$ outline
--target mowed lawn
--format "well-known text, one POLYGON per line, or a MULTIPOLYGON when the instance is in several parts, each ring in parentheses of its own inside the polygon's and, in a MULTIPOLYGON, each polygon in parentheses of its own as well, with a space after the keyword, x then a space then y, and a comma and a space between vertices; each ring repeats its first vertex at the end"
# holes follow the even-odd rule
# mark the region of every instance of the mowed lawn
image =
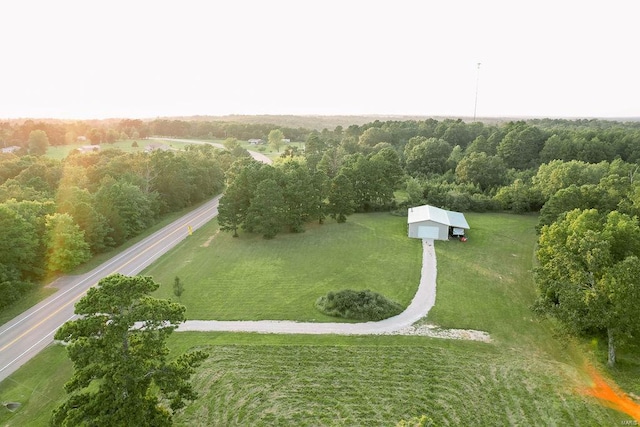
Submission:
POLYGON ((237 335, 186 333, 175 335, 172 341, 176 347, 188 347, 197 341, 211 355, 194 377, 193 382, 202 396, 175 419, 178 426, 394 426, 399 420, 422 415, 430 417, 437 426, 496 426, 519 425, 560 426, 569 425, 590 426, 619 425, 630 418, 606 408, 579 393, 588 384, 574 367, 548 358, 482 343, 412 337, 308 337, 290 336, 278 337, 246 334, 241 345, 236 342, 237 335))
POLYGON ((271 240, 241 232, 239 238, 233 238, 231 233, 219 232, 215 221, 196 232, 167 255, 143 272, 154 277, 161 285, 156 297, 177 299, 173 293, 173 283, 177 275, 185 288, 180 300, 186 307, 188 319, 241 320, 291 320, 325 322, 341 320, 321 314, 314 306, 316 299, 330 291, 346 289, 362 290, 369 289, 407 306, 413 297, 419 284, 422 255, 421 242, 406 237, 406 218, 383 214, 352 215, 346 223, 338 224, 331 220, 322 225, 309 225, 304 233, 296 234, 284 233, 271 240))
MULTIPOLYGON (((175 150, 181 150, 191 143, 180 141, 176 141, 159 138, 150 138, 146 139, 136 139, 122 140, 112 143, 113 144, 105 143, 99 144, 99 150, 118 149, 127 152, 143 152, 148 145, 155 144, 163 144, 175 150), (134 142, 138 146, 133 146, 134 142)), ((90 141, 85 143, 80 143, 56 146, 49 146, 46 155, 51 158, 61 160, 67 157, 70 152, 84 146, 90 145, 90 141)), ((222 140, 207 140, 207 142, 211 142, 222 143, 222 140)))
POLYGON ((537 347, 546 341, 549 334, 549 325, 536 317, 530 308, 536 297, 533 275, 536 239, 534 228, 537 223, 537 217, 505 214, 476 214, 470 213, 466 216, 471 228, 468 232, 469 241, 462 243, 457 241, 439 242, 435 244, 438 271, 447 273, 438 275, 436 304, 427 317, 429 321, 448 328, 471 328, 489 332, 494 339, 511 345, 520 344, 537 347))
MULTIPOLYGON (((592 426, 619 425, 632 420, 582 393, 591 384, 585 373, 583 347, 553 335, 548 323, 534 318, 528 309, 535 296, 532 277, 535 217, 494 214, 469 214, 469 242, 436 242, 438 281, 436 304, 425 321, 446 326, 488 330, 494 339, 491 344, 420 337, 386 336, 314 336, 194 332, 173 334, 169 343, 174 355, 196 347, 209 353, 209 357, 192 378, 200 397, 176 416, 176 426, 394 426, 399 420, 427 414, 437 426, 566 425, 592 426)), ((216 313, 209 318, 290 318, 323 321, 313 307, 314 298, 327 290, 304 291, 327 279, 331 288, 359 282, 407 305, 417 285, 421 258, 421 243, 406 238, 406 219, 383 214, 352 215, 347 224, 315 226, 299 236, 284 234, 271 241, 244 234, 237 239, 216 231, 214 223, 196 233, 147 271, 164 284, 158 295, 172 297, 173 278, 178 274, 186 288, 181 300, 188 306, 188 318, 205 318, 202 313, 216 313), (266 283, 279 295, 264 302, 256 282, 266 283), (224 292, 206 289, 226 280, 232 283, 224 292), (217 245, 236 255, 228 258, 212 249, 217 245), (222 280, 217 274, 224 269, 232 273, 222 280), (331 280, 333 264, 341 268, 331 280), (320 274, 302 273, 315 267, 320 274), (399 258, 414 258, 408 265, 399 258), (347 239, 351 229, 356 230, 352 239, 347 239), (235 261, 244 268, 228 266, 235 261), (414 277, 398 280, 405 273, 414 277), (212 271, 217 262, 215 281, 212 271), (279 285, 289 289, 275 291, 279 285)), ((45 426, 49 412, 64 399, 62 385, 72 370, 62 347, 53 345, 0 385, 0 401, 22 401, 24 406, 14 413, 0 410, 0 426, 45 426)))

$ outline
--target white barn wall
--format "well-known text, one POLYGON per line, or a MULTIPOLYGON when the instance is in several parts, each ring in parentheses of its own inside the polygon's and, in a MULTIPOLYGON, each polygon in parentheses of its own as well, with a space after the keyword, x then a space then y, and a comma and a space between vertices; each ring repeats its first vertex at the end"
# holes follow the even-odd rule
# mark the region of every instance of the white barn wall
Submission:
POLYGON ((423 221, 409 224, 409 230, 408 234, 410 238, 420 238, 418 234, 419 227, 424 226, 429 227, 433 227, 438 229, 438 240, 448 240, 449 234, 449 227, 448 225, 426 220, 428 221, 423 221))

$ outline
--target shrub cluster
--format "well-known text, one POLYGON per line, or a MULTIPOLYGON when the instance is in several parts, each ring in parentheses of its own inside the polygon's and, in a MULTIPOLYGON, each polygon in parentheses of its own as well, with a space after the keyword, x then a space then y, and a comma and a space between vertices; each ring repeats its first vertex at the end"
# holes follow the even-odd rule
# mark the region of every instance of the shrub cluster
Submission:
POLYGON ((347 289, 337 292, 329 292, 326 296, 322 296, 316 300, 315 307, 326 315, 351 319, 370 321, 375 321, 385 319, 401 313, 404 309, 399 303, 392 301, 381 295, 370 290, 356 291, 347 289))

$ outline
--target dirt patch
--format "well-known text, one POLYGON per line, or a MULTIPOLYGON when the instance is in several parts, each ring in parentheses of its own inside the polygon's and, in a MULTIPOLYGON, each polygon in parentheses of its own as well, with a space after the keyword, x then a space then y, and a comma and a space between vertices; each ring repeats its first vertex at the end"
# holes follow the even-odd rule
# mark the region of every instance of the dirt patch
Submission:
POLYGON ((419 326, 410 326, 386 334, 391 335, 413 335, 426 336, 440 338, 454 339, 469 340, 485 342, 491 342, 491 338, 489 334, 483 331, 462 329, 444 329, 434 325, 428 324, 424 324, 419 326))
POLYGON ((209 237, 209 239, 202 244, 201 247, 208 247, 213 239, 219 234, 220 230, 217 230, 215 234, 209 237))

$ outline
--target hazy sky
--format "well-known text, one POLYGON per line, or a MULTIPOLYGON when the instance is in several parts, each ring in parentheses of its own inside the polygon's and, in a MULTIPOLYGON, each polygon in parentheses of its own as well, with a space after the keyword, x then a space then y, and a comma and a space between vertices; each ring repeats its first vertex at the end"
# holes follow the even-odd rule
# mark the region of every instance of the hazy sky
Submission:
POLYGON ((392 114, 473 116, 477 78, 478 82, 477 116, 612 117, 640 116, 640 27, 637 1, 546 1, 448 1, 255 0, 189 1, 94 0, 90 1, 8 0, 0 2, 0 35, 2 60, 0 64, 0 118, 29 117, 89 118, 243 114, 392 114))

